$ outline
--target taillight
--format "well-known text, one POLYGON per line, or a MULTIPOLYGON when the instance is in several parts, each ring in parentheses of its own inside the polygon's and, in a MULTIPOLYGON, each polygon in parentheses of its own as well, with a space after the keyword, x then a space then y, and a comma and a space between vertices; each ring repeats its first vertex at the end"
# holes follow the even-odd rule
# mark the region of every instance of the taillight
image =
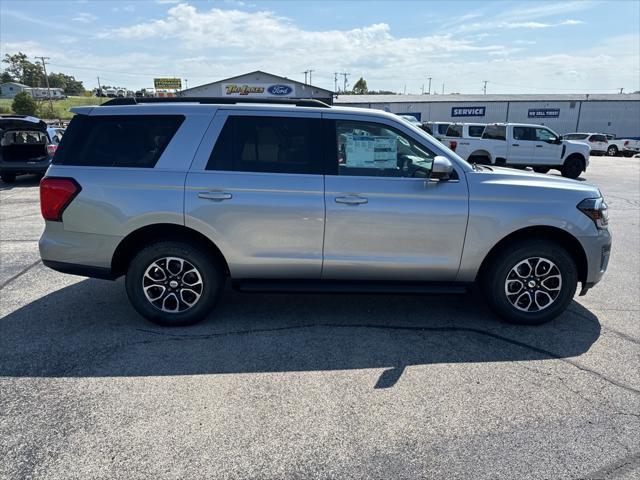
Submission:
POLYGON ((457 141, 454 140, 450 140, 449 143, 449 148, 455 152, 457 147, 457 141))
POLYGON ((54 155, 58 147, 58 146, 54 144, 50 144, 46 147, 49 155, 52 156, 54 155))
POLYGON ((42 216, 45 220, 56 221, 62 221, 62 214, 66 208, 81 190, 80 186, 74 179, 68 178, 44 177, 40 183, 40 200, 42 216))
POLYGON ((596 142, 596 140, 592 137, 590 137, 589 140, 589 142, 596 142))
POLYGON ((624 146, 627 146, 629 144, 629 140, 625 140, 627 141, 624 141, 624 146))

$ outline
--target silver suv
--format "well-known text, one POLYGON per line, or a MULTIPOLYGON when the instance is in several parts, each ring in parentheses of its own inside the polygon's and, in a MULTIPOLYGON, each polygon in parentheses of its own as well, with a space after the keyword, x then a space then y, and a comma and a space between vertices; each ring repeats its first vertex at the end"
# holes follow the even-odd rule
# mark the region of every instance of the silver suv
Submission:
POLYGON ((539 324, 560 315, 571 301, 580 281, 582 294, 600 280, 607 266, 611 245, 606 204, 597 188, 581 182, 514 169, 470 165, 425 132, 391 114, 375 110, 330 107, 317 101, 210 99, 115 99, 99 107, 78 107, 41 186, 41 208, 47 224, 39 245, 44 264, 61 272, 111 279, 126 275, 126 292, 137 311, 151 321, 165 325, 187 325, 203 319, 213 308, 228 277, 236 288, 246 291, 333 292, 462 293, 477 282, 489 304, 503 319, 523 324, 539 324))

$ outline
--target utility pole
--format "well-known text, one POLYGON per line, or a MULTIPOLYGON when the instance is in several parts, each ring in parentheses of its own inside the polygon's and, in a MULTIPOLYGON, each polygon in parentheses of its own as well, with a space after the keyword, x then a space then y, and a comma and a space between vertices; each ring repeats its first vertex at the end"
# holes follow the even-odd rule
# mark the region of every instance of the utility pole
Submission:
POLYGON ((46 60, 50 59, 50 57, 46 57, 43 56, 39 57, 35 57, 36 59, 40 59, 43 67, 46 83, 51 112, 53 115, 53 105, 51 95, 51 91, 50 89, 48 77, 46 69, 46 60))
POLYGON ((312 72, 315 70, 311 69, 310 69, 308 70, 309 74, 309 84, 312 84, 312 72))
POLYGON ((309 70, 305 70, 305 71, 301 73, 304 73, 305 77, 305 79, 304 83, 307 84, 307 77, 309 73, 309 70))
POLYGON ((622 86, 620 89, 620 92, 618 93, 622 94, 624 89, 622 86))
POLYGON ((429 80, 428 87, 428 94, 432 93, 431 92, 431 85, 432 77, 428 77, 428 82, 429 80))
POLYGON ((486 80, 484 81, 482 82, 484 82, 483 91, 486 96, 487 83, 489 82, 486 80))
POLYGON ((347 87, 348 83, 347 79, 350 74, 351 73, 341 72, 343 73, 338 73, 343 76, 344 80, 344 88, 343 92, 345 92, 347 91, 347 87))
POLYGON ((338 91, 338 83, 337 85, 338 79, 338 72, 334 72, 334 93, 337 93, 338 91))
POLYGON ((444 83, 443 81, 442 88, 442 94, 446 93, 444 91, 444 83))
POLYGON ((189 79, 185 78, 185 90, 188 89, 188 80, 189 79))
POLYGON ((98 85, 98 96, 100 100, 100 103, 102 103, 102 92, 100 80, 99 76, 97 77, 98 85))
POLYGON ((422 84, 421 90, 421 94, 424 95, 424 84, 422 84))

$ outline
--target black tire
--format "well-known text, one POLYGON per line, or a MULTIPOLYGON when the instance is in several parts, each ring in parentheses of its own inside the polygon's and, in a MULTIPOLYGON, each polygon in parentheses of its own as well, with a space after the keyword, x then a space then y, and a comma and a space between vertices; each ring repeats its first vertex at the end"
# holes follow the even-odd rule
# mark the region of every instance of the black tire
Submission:
POLYGON ((562 176, 569 178, 574 179, 578 178, 584 169, 584 163, 581 157, 573 155, 566 159, 563 166, 561 170, 562 176))
POLYGON ((607 151, 607 155, 610 156, 617 156, 618 154, 618 148, 614 145, 612 145, 608 147, 607 151))
POLYGON ((550 168, 548 167, 533 167, 533 169, 535 172, 545 174, 549 172, 550 168))
POLYGON ((491 165, 491 161, 489 157, 481 155, 473 155, 469 157, 468 162, 473 164, 474 163, 480 165, 491 165))
POLYGON ((0 174, 0 179, 5 183, 14 183, 16 179, 16 174, 12 173, 4 173, 0 174))
MULTIPOLYGON (((562 313, 573 299, 577 286, 577 269, 574 261, 569 253, 561 246, 553 242, 542 240, 527 240, 510 245, 508 249, 502 250, 510 253, 494 257, 487 267, 481 280, 483 285, 485 297, 491 308, 502 318, 511 323, 526 325, 537 325, 550 321, 562 313), (512 269, 522 262, 535 258, 548 260, 553 263, 560 275, 561 282, 555 283, 551 276, 541 281, 549 287, 559 287, 557 294, 550 303, 544 305, 545 300, 544 293, 550 291, 538 286, 535 290, 542 291, 536 299, 536 303, 530 303, 534 310, 526 311, 518 309, 507 296, 506 289, 507 278, 514 278, 519 282, 519 277, 513 276, 512 269), (535 310, 538 303, 542 303, 544 308, 535 310)), ((530 290, 522 283, 523 290, 512 294, 511 300, 518 300, 517 293, 526 294, 525 290, 530 290)), ((540 273, 544 272, 544 267, 549 264, 540 262, 540 273)), ((552 276, 557 270, 550 269, 552 276)), ((537 265, 533 259, 531 265, 537 265)), ((555 296, 555 291, 550 293, 555 296)))
POLYGON ((165 326, 187 326, 201 321, 211 312, 220 296, 224 282, 224 276, 222 266, 198 248, 185 243, 174 241, 161 241, 144 248, 137 253, 130 262, 126 275, 126 292, 133 306, 142 316, 154 323, 165 326), (151 269, 154 262, 158 262, 149 273, 158 272, 157 279, 161 273, 167 281, 150 281, 150 276, 145 277, 146 269, 151 269), (178 271, 179 262, 162 260, 168 257, 184 260, 182 274, 189 271, 188 275, 169 275, 178 271), (147 291, 151 292, 151 297, 155 297, 157 292, 161 291, 160 300, 154 304, 148 299, 143 286, 143 281, 148 282, 147 291), (176 313, 171 313, 160 308, 167 308, 176 306, 176 313), (191 307, 183 300, 178 300, 178 296, 189 301, 196 299, 191 307), (195 274, 187 264, 191 264, 196 269, 195 274), (169 285, 169 280, 173 280, 177 285, 169 285), (192 287, 200 281, 201 287, 192 287), (149 284, 154 284, 150 290, 149 284), (201 295, 196 300, 197 294, 201 295))

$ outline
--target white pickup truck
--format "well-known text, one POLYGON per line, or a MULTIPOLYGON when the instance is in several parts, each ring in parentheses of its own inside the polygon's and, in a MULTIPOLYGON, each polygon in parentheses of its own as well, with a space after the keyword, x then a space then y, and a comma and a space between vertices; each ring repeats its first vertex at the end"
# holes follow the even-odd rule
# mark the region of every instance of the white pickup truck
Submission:
POLYGON ((619 155, 628 156, 632 156, 635 154, 640 153, 640 140, 630 139, 617 139, 615 135, 611 134, 604 134, 608 141, 607 156, 615 156, 619 155))
POLYGON ((481 138, 471 138, 459 139, 447 138, 442 141, 463 158, 473 163, 488 164, 517 167, 532 167, 536 172, 545 173, 552 169, 557 169, 567 178, 576 178, 587 168, 589 161, 590 149, 588 145, 566 140, 545 126, 528 124, 503 123, 486 125, 481 138))

